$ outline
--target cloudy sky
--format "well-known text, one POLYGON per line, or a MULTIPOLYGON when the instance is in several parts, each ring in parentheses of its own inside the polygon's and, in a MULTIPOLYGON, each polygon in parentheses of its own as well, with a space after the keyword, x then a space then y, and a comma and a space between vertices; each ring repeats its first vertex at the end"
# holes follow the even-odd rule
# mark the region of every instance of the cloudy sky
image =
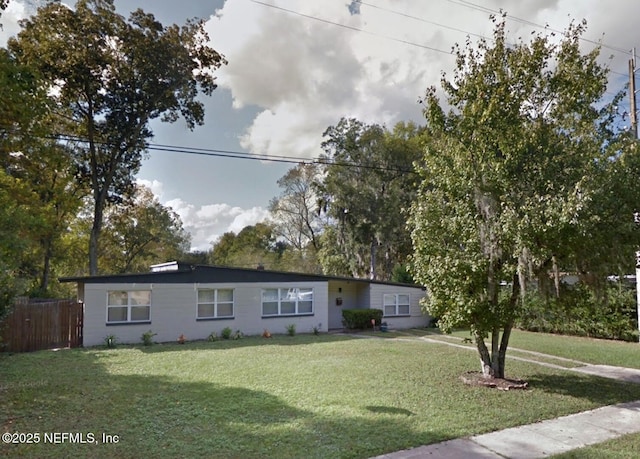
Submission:
MULTIPOLYGON (((565 29, 571 20, 588 20, 588 29, 583 42, 585 50, 591 49, 596 41, 602 40, 602 62, 611 67, 610 93, 622 90, 627 81, 629 50, 640 45, 636 19, 640 17, 640 2, 633 0, 374 0, 357 2, 335 0, 115 0, 119 12, 125 16, 138 7, 154 14, 164 24, 179 23, 194 17, 205 19, 212 46, 230 62, 217 73, 219 86, 212 97, 203 99, 207 110, 205 125, 190 132, 182 122, 171 124, 154 123, 154 144, 283 156, 310 159, 319 155, 323 131, 344 116, 391 126, 399 120, 422 120, 418 99, 429 85, 437 85, 442 71, 450 72, 455 61, 449 51, 454 43, 491 35, 492 25, 488 15, 502 8, 510 15, 507 24, 512 39, 527 38, 534 32, 565 29)), ((180 214, 186 229, 191 232, 193 249, 206 249, 225 231, 237 231, 266 217, 268 201, 279 193, 276 182, 293 164, 151 151, 138 177, 141 182, 149 185, 162 202, 180 214)), ((11 0, 9 8, 2 16, 1 43, 18 30, 17 20, 31 13, 34 1, 11 0)))

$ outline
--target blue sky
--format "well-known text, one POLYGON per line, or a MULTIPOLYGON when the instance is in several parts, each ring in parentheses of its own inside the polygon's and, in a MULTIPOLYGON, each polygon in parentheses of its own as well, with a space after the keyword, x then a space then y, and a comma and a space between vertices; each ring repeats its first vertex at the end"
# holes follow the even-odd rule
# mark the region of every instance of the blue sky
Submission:
MULTIPOLYGON (((181 120, 173 124, 153 123, 154 143, 181 146, 292 156, 305 160, 318 156, 324 130, 345 115, 390 126, 400 120, 422 120, 417 100, 429 85, 439 85, 442 70, 450 73, 455 61, 449 52, 454 42, 464 43, 468 34, 490 36, 492 28, 488 10, 506 9, 510 16, 507 25, 511 37, 527 39, 533 32, 544 32, 536 24, 564 30, 571 19, 588 21, 587 39, 603 41, 602 60, 611 67, 610 92, 621 90, 627 81, 628 50, 640 45, 636 22, 640 14, 640 3, 636 0, 523 0, 519 1, 495 0, 364 0, 357 9, 348 0, 115 0, 119 12, 124 15, 139 7, 155 15, 163 24, 182 23, 193 16, 205 19, 213 48, 225 55, 230 64, 217 72, 219 85, 213 96, 202 99, 206 106, 205 125, 190 132, 181 120)), ((235 231, 266 218, 269 200, 279 193, 276 182, 292 165, 151 151, 137 178, 150 187, 162 202, 179 213, 196 249, 207 249, 224 231, 235 231)), ((18 30, 16 21, 30 12, 22 0, 11 0, 9 8, 3 15, 0 43, 18 30)), ((583 41, 585 50, 593 48, 593 42, 583 41)), ((627 98, 620 111, 628 110, 627 98)))

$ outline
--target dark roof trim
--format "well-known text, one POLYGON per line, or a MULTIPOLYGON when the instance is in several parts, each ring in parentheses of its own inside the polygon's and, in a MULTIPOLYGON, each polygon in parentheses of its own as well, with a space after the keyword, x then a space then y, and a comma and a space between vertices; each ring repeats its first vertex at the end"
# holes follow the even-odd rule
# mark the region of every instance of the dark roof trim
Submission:
POLYGON ((355 282, 373 284, 393 285, 409 287, 420 287, 420 285, 378 281, 346 277, 289 272, 204 265, 181 265, 178 270, 141 273, 75 277, 67 277, 59 278, 60 282, 75 282, 89 284, 118 283, 242 283, 275 282, 311 282, 334 281, 355 282))

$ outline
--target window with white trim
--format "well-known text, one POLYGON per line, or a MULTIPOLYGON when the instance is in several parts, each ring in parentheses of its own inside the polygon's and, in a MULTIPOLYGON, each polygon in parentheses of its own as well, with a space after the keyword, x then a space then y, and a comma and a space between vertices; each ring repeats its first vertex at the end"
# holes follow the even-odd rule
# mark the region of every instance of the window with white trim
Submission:
POLYGON ((262 290, 262 316, 268 316, 310 315, 313 314, 313 288, 299 288, 275 288, 262 290))
POLYGON ((151 290, 137 290, 127 291, 119 290, 117 291, 108 291, 107 306, 107 323, 142 323, 150 321, 151 290))
POLYGON ((197 319, 207 319, 230 318, 234 317, 234 289, 208 289, 198 289, 197 294, 197 319))
POLYGON ((406 316, 410 315, 410 298, 409 294, 384 294, 384 316, 406 316))

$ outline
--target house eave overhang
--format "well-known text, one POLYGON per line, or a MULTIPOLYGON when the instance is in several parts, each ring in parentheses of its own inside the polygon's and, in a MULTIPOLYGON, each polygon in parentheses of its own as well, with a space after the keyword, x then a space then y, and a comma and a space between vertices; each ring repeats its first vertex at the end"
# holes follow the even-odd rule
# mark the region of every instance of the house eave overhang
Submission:
POLYGON ((354 282, 358 283, 392 285, 407 287, 422 288, 418 285, 379 281, 368 279, 291 272, 241 268, 207 265, 192 265, 177 270, 139 273, 72 277, 64 277, 59 279, 60 282, 72 282, 88 284, 140 284, 163 283, 168 284, 219 283, 263 283, 286 282, 354 282))

